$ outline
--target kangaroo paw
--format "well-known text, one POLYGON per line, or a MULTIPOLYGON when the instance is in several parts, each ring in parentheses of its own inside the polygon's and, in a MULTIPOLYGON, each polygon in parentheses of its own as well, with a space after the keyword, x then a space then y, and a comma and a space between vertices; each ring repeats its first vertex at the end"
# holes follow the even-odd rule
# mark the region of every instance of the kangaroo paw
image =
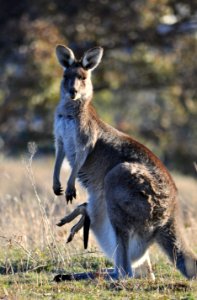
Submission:
POLYGON ((53 187, 54 194, 58 196, 63 195, 63 189, 60 184, 54 184, 53 187))
POLYGON ((74 186, 68 186, 66 190, 65 195, 67 202, 68 205, 69 201, 72 203, 73 198, 76 199, 76 190, 74 186))

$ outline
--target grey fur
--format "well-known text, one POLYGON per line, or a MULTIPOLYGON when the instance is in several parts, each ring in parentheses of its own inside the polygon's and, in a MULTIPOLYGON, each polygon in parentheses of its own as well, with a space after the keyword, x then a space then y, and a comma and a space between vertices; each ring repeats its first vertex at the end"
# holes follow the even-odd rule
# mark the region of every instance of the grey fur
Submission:
MULTIPOLYGON (((61 84, 61 98, 56 110, 54 127, 56 150, 56 159, 53 185, 54 191, 58 196, 62 191, 59 175, 64 155, 68 160, 72 169, 67 185, 66 198, 68 202, 76 197, 75 181, 77 177, 87 189, 89 196, 87 211, 90 218, 92 231, 107 256, 113 259, 115 269, 114 278, 133 276, 132 266, 148 259, 148 247, 156 241, 164 250, 180 271, 188 278, 196 278, 196 257, 189 249, 183 237, 179 212, 179 203, 175 184, 169 173, 158 158, 147 148, 129 136, 104 123, 98 116, 91 103, 93 92, 91 77, 91 69, 83 69, 84 57, 95 66, 101 61, 102 49, 98 47, 94 56, 95 49, 87 51, 84 55, 82 61, 75 60, 64 72, 64 77, 61 84)), ((74 53, 69 50, 63 60, 67 66, 73 57, 68 57, 68 53, 74 53)))

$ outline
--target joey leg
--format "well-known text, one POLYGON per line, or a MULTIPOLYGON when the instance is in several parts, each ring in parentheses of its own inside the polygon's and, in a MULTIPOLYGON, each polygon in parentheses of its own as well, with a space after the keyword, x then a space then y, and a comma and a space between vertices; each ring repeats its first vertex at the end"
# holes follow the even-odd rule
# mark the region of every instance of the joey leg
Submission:
POLYGON ((66 224, 67 223, 69 223, 74 220, 77 216, 81 215, 85 215, 86 213, 86 211, 87 203, 82 203, 84 204, 79 205, 68 215, 61 219, 59 223, 57 223, 57 226, 61 226, 60 227, 66 224))
POLYGON ((70 234, 67 240, 67 243, 71 242, 73 239, 75 234, 83 227, 83 234, 84 248, 87 249, 88 245, 89 233, 90 223, 90 219, 87 213, 86 209, 87 203, 82 203, 84 204, 79 205, 73 212, 66 216, 62 219, 60 221, 57 225, 58 226, 62 226, 67 223, 69 223, 77 217, 77 216, 82 215, 82 216, 78 222, 78 223, 73 226, 70 231, 70 234))

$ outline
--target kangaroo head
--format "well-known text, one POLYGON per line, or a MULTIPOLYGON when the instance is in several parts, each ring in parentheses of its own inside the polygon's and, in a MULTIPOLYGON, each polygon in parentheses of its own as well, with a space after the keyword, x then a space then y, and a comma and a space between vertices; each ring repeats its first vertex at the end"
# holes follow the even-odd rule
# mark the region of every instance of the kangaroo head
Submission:
POLYGON ((101 60, 103 53, 103 49, 100 47, 96 47, 86 51, 80 60, 77 60, 72 50, 67 47, 61 45, 56 46, 56 52, 57 58, 60 64, 64 70, 63 78, 61 87, 62 93, 62 97, 66 97, 66 99, 71 100, 76 100, 80 99, 85 100, 90 99, 92 95, 92 91, 91 72, 97 67, 101 60))

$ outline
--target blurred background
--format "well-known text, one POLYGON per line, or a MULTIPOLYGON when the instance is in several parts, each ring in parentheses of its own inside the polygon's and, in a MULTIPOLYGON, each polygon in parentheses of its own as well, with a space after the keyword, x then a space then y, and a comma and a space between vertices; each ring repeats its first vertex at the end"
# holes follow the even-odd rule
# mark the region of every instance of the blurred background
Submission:
MULTIPOLYGON (((55 108, 59 100, 59 88, 62 72, 55 56, 55 48, 57 44, 63 44, 72 48, 78 58, 86 50, 97 45, 104 47, 103 61, 93 73, 93 80, 95 92, 93 102, 102 119, 121 130, 130 134, 151 149, 162 160, 172 173, 179 191, 185 231, 193 250, 197 252, 197 242, 195 238, 197 230, 197 192, 195 163, 197 159, 197 2, 193 0, 79 0, 58 0, 54 1, 46 0, 0 0, 0 176, 0 274, 7 274, 23 270, 57 270, 61 269, 72 270, 70 266, 75 265, 74 271, 84 271, 84 262, 88 265, 89 253, 83 251, 83 234, 82 229, 70 244, 64 244, 74 223, 57 229, 56 223, 75 206, 87 200, 87 193, 77 183, 77 200, 71 205, 66 205, 64 196, 54 197, 52 189, 52 179, 54 160, 53 118, 55 108), (84 260, 78 260, 83 252, 84 260)), ((174 279, 174 269, 162 269, 162 254, 153 246, 151 257, 156 278, 162 277, 164 273, 174 279)), ((61 174, 61 182, 65 189, 70 170, 65 162, 61 174)), ((90 236, 89 250, 97 257, 102 253, 97 250, 94 238, 90 236)), ((13 300, 16 296, 16 290, 21 288, 21 276, 13 290, 13 300)), ((52 276, 49 271, 48 278, 52 276)), ((161 292, 160 285, 157 290, 161 292)))
POLYGON ((100 115, 106 121, 143 142, 161 158, 168 168, 188 174, 195 174, 194 161, 196 161, 197 147, 197 90, 196 86, 197 72, 197 2, 190 0, 121 0, 91 0, 71 1, 25 0, 21 1, 7 0, 1 1, 0 21, 0 150, 7 155, 15 156, 26 150, 28 141, 35 141, 38 147, 37 154, 53 153, 53 114, 59 98, 59 87, 62 70, 56 60, 54 49, 58 43, 71 47, 78 57, 87 49, 96 45, 103 46, 105 50, 102 64, 95 72, 93 78, 95 92, 94 103, 100 115))

